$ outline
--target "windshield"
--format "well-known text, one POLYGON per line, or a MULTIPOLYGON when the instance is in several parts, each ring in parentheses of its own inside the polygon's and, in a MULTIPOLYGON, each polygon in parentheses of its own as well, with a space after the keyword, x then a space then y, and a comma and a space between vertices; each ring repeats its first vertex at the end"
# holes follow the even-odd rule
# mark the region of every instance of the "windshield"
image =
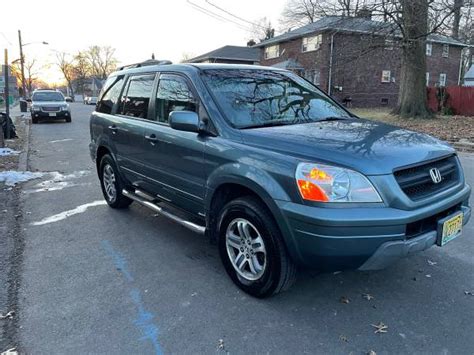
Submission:
POLYGON ((251 128, 274 125, 295 124, 313 122, 320 120, 352 117, 348 113, 336 104, 319 90, 308 82, 293 74, 266 70, 244 69, 213 69, 204 71, 204 79, 217 101, 222 110, 235 128, 251 128))
POLYGON ((64 97, 61 93, 57 92, 35 92, 32 97, 32 101, 64 101, 64 97))

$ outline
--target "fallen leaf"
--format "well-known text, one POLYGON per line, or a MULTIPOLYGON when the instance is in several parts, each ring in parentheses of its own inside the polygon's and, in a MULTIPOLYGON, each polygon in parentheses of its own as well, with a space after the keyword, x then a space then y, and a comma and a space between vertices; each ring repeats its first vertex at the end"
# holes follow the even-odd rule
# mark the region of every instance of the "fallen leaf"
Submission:
POLYGON ((348 338, 344 335, 340 335, 339 338, 341 341, 348 342, 348 338))
POLYGON ((474 296, 474 291, 464 291, 464 294, 467 295, 474 296))
POLYGON ((427 260, 428 264, 431 266, 437 265, 437 262, 431 261, 432 260, 427 260))
POLYGON ((368 294, 363 293, 365 294, 362 294, 362 297, 369 301, 375 298, 375 297, 367 293, 368 294))
POLYGON ((367 354, 368 355, 377 355, 375 351, 374 350, 370 350, 367 354))
POLYGON ((424 276, 428 277, 426 278, 431 278, 431 274, 428 274, 424 276))
POLYGON ((220 350, 224 350, 225 346, 224 345, 224 341, 223 339, 219 339, 218 342, 218 346, 216 347, 220 350))
POLYGON ((14 311, 11 311, 6 314, 5 315, 1 314, 0 315, 0 320, 5 319, 12 319, 15 313, 14 311))
POLYGON ((1 353, 0 355, 16 355, 19 353, 16 350, 16 348, 12 348, 7 350, 6 351, 1 353))
POLYGON ((379 322, 379 323, 375 325, 376 324, 371 324, 372 328, 373 327, 377 329, 374 331, 375 334, 380 333, 387 333, 388 329, 388 326, 381 322, 379 322))
POLYGON ((350 299, 344 296, 343 295, 340 299, 340 303, 348 304, 350 303, 350 299))

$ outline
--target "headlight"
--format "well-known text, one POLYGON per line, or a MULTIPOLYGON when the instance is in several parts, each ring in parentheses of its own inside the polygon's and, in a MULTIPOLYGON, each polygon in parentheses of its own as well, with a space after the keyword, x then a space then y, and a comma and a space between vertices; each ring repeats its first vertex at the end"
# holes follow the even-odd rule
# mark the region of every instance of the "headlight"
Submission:
POLYGON ((358 172, 348 169, 321 164, 305 163, 300 163, 297 168, 295 176, 301 196, 305 200, 321 202, 382 202, 380 196, 368 179, 358 172))
POLYGON ((32 105, 32 110, 35 111, 40 111, 40 109, 41 111, 40 106, 36 105, 32 105))
POLYGON ((68 109, 68 105, 65 105, 61 107, 62 112, 63 111, 67 111, 68 109))

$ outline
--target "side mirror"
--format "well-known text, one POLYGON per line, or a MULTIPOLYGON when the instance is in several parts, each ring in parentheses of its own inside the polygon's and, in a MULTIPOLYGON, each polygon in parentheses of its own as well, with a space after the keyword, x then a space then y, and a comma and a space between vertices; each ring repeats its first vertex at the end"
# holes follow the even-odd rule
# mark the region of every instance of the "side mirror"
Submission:
POLYGON ((69 103, 73 102, 72 98, 71 97, 67 97, 66 96, 65 101, 69 103))
POLYGON ((182 131, 193 132, 199 132, 200 127, 198 114, 194 112, 190 111, 174 111, 169 114, 169 124, 171 128, 182 131))

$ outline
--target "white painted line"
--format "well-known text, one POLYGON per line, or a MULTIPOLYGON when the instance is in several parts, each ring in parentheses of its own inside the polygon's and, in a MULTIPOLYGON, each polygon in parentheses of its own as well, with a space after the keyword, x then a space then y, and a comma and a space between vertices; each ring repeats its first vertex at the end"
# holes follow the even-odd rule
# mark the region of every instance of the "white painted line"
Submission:
POLYGON ((55 143, 62 142, 71 141, 74 139, 63 139, 59 140, 54 140, 48 142, 50 143, 55 143))
POLYGON ((98 206, 107 204, 105 200, 100 200, 81 205, 71 210, 65 211, 55 215, 45 218, 40 221, 31 223, 32 225, 36 226, 43 225, 60 221, 77 214, 83 213, 90 207, 98 206))

